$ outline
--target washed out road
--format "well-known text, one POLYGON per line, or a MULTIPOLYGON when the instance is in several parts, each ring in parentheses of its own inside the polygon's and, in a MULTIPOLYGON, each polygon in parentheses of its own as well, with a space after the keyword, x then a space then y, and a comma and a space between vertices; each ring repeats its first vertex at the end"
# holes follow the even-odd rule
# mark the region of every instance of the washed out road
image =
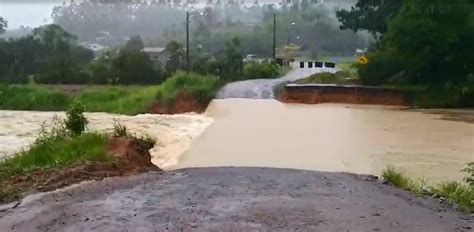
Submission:
MULTIPOLYGON (((440 167, 448 173, 457 172, 472 150, 472 123, 444 120, 417 112, 401 112, 397 110, 337 105, 307 106, 284 105, 271 100, 228 99, 215 101, 206 114, 214 118, 216 122, 194 142, 190 150, 179 159, 178 169, 162 173, 149 173, 131 177, 113 178, 98 182, 85 183, 50 193, 29 196, 18 203, 0 206, 0 232, 13 231, 223 231, 377 231, 430 232, 471 231, 474 226, 474 215, 461 213, 438 200, 417 198, 404 191, 381 183, 372 177, 338 172, 366 173, 379 172, 386 160, 391 160, 411 170, 422 170, 411 174, 446 176, 440 167), (251 166, 263 166, 275 168, 259 168, 251 166), (245 167, 222 167, 218 166, 249 166, 245 167), (289 167, 307 170, 284 169, 289 167), (377 151, 373 155, 366 151, 377 151), (322 170, 334 172, 308 171, 322 170)), ((281 83, 307 76, 316 70, 295 69, 281 79, 244 81, 227 85, 218 95, 222 98, 274 98, 273 89, 281 83)))
POLYGON ((284 76, 280 78, 274 79, 261 79, 240 81, 231 83, 228 84, 221 89, 217 95, 217 99, 234 98, 263 99, 271 99, 275 98, 274 89, 279 85, 286 82, 296 81, 296 80, 304 78, 316 73, 322 72, 324 70, 321 68, 299 68, 298 63, 292 63, 291 65, 293 69, 284 76))
POLYGON ((403 191, 389 186, 374 182, 371 178, 349 174, 280 169, 252 168, 203 168, 201 169, 185 169, 161 173, 150 173, 128 178, 114 178, 100 182, 83 184, 75 187, 41 196, 31 196, 17 207, 0 213, 0 231, 184 231, 358 231, 362 232, 373 231, 436 232, 467 231, 474 226, 473 217, 456 212, 439 204, 435 200, 414 198, 403 191))

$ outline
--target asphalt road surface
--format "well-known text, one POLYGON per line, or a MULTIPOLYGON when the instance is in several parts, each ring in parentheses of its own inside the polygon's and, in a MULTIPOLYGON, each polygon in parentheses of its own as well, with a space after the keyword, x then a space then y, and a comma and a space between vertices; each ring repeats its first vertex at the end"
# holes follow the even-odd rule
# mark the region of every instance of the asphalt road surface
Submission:
POLYGON ((279 85, 285 82, 289 82, 304 78, 316 73, 323 72, 324 70, 320 68, 299 68, 299 63, 292 63, 291 65, 293 69, 284 76, 280 78, 276 79, 263 79, 249 80, 234 82, 228 84, 221 89, 217 95, 217 99, 234 98, 239 98, 262 99, 271 99, 275 98, 274 93, 274 89, 279 85))
POLYGON ((30 196, 14 209, 3 210, 0 214, 0 231, 153 231, 329 231, 358 231, 362 232, 375 231, 431 232, 470 231, 474 225, 474 217, 454 211, 435 200, 415 198, 403 191, 377 182, 368 177, 342 173, 327 173, 297 170, 258 168, 204 168, 200 169, 184 169, 163 173, 151 173, 125 178, 114 178, 99 182, 88 183, 55 192, 37 196, 30 196))

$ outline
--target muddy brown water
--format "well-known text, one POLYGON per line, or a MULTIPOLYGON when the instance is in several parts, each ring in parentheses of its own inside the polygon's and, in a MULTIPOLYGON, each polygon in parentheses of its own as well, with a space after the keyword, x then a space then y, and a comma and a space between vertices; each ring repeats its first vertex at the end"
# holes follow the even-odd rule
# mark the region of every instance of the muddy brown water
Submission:
MULTIPOLYGON (((190 149, 184 153, 179 163, 179 168, 192 167, 223 166, 253 166, 304 169, 311 170, 379 175, 383 169, 390 165, 405 172, 410 176, 432 182, 448 180, 462 180, 463 176, 460 170, 464 168, 466 163, 474 161, 474 124, 467 120, 448 120, 443 114, 418 111, 410 111, 392 107, 336 104, 305 105, 301 104, 285 104, 271 100, 225 99, 213 101, 207 111, 207 115, 215 119, 214 123, 199 137, 194 142, 190 149)), ((468 115, 474 115, 473 111, 460 111, 464 118, 468 115)), ((456 115, 456 111, 449 114, 456 115)))
MULTIPOLYGON (((87 113, 86 116, 89 121, 89 129, 99 131, 111 131, 115 121, 126 126, 130 133, 138 135, 142 135, 146 134, 156 139, 157 143, 150 151, 153 163, 166 170, 175 167, 178 163, 180 155, 189 148, 193 139, 200 135, 214 120, 203 115, 192 114, 170 115, 161 115, 145 114, 134 116, 130 116, 102 113, 87 113)), ((47 127, 54 117, 63 118, 65 113, 61 112, 11 111, 0 110, 0 159, 26 148, 35 140, 43 124, 47 127)))
MULTIPOLYGON (((387 165, 391 165, 416 178, 423 178, 429 181, 462 180, 464 174, 459 171, 469 162, 474 161, 474 128, 472 111, 425 112, 404 110, 392 107, 333 104, 306 105, 300 104, 284 104, 274 100, 238 99, 213 100, 205 115, 188 114, 184 115, 139 115, 134 117, 101 113, 89 113, 90 129, 110 130, 115 119, 124 124, 134 133, 146 133, 157 139, 159 143, 151 152, 155 164, 167 170, 190 167, 227 166, 252 166, 286 168, 379 175, 387 165)), ((54 115, 64 116, 60 112, 0 111, 0 157, 7 155, 26 147, 33 141, 39 130, 42 122, 50 120, 54 115)))

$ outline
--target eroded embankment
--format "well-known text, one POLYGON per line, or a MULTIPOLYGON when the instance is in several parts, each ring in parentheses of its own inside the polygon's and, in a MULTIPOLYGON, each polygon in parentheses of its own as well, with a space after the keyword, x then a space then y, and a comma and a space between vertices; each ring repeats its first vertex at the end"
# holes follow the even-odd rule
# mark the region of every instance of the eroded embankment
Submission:
POLYGON ((105 149, 110 156, 112 160, 100 162, 98 161, 78 161, 72 164, 62 166, 42 168, 38 168, 32 171, 24 173, 18 173, 2 170, 2 174, 9 175, 0 179, 0 203, 4 203, 12 201, 30 193, 38 192, 50 191, 83 181, 90 180, 100 180, 109 177, 134 175, 150 171, 161 171, 161 169, 152 164, 149 150, 154 144, 129 136, 125 137, 119 137, 109 136, 106 140, 105 149))
MULTIPOLYGON (((145 114, 134 116, 119 115, 104 113, 87 113, 86 115, 89 121, 89 130, 111 131, 113 127, 114 121, 118 122, 126 126, 131 133, 140 134, 147 134, 156 139, 157 143, 150 151, 152 158, 152 162, 159 167, 166 170, 176 166, 182 153, 190 147, 192 140, 198 136, 213 122, 212 118, 196 114, 164 115, 145 114)), ((20 150, 25 148, 35 140, 43 124, 47 126, 54 116, 64 117, 64 112, 46 112, 24 111, 0 111, 0 157, 10 155, 20 150)))
POLYGON ((407 100, 405 95, 403 92, 391 89, 380 88, 361 86, 352 86, 325 84, 287 84, 281 92, 278 98, 281 101, 287 103, 303 103, 307 104, 330 103, 366 104, 386 105, 403 106, 407 105, 407 100))

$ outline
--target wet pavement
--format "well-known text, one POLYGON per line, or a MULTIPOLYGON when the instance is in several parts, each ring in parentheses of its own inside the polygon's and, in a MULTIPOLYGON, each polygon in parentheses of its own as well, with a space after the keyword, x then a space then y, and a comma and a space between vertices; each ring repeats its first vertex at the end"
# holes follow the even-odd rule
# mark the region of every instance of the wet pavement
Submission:
POLYGON ((474 226, 474 217, 457 212, 445 207, 433 199, 418 199, 401 190, 375 182, 372 178, 342 173, 328 173, 283 169, 253 168, 204 168, 176 170, 164 173, 152 173, 126 178, 113 178, 100 182, 88 183, 52 193, 29 197, 17 207, 0 213, 0 231, 184 231, 381 231, 428 232, 467 231, 474 226))
POLYGON ((284 76, 280 78, 274 79, 261 79, 240 81, 231 83, 228 84, 221 89, 217 95, 216 99, 237 98, 262 99, 271 99, 275 98, 274 92, 275 88, 284 83, 298 80, 312 75, 313 74, 322 72, 327 69, 319 68, 299 68, 298 63, 292 63, 291 65, 293 69, 284 76))

